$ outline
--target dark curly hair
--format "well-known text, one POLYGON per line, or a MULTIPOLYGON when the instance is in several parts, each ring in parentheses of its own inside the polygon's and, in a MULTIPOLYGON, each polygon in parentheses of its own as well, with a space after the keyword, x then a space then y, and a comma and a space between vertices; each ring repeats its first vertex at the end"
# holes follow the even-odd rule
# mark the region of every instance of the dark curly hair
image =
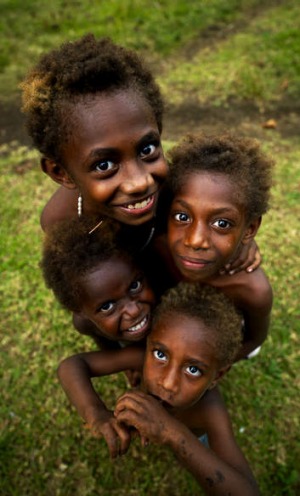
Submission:
POLYGON ((132 260, 131 250, 131 246, 124 244, 124 239, 120 239, 119 229, 120 229, 119 223, 111 220, 102 221, 102 225, 91 234, 88 234, 92 226, 96 225, 95 219, 90 219, 75 218, 62 221, 56 224, 46 233, 43 246, 41 265, 46 285, 51 289, 56 297, 63 307, 74 312, 80 312, 80 308, 81 290, 80 279, 100 263, 108 260, 115 256, 119 256, 126 259, 132 260))
POLYGON ((235 190, 235 199, 245 207, 248 221, 261 216, 269 209, 270 191, 272 183, 272 176, 273 162, 261 152, 257 140, 227 134, 221 135, 207 135, 203 134, 195 135, 189 134, 175 147, 169 152, 170 162, 169 186, 173 195, 177 193, 189 175, 200 171, 224 174, 228 175, 234 184, 235 190))
POLYGON ((242 341, 242 316, 235 307, 233 303, 230 299, 217 289, 211 286, 195 283, 180 282, 177 286, 168 290, 162 298, 161 302, 155 309, 153 321, 154 328, 164 316, 178 314, 179 321, 181 315, 198 319, 213 333, 213 344, 220 367, 232 364, 240 348, 242 341))
POLYGON ((61 146, 70 136, 68 117, 69 113, 66 109, 66 105, 75 103, 84 97, 98 94, 102 92, 111 93, 125 89, 132 89, 142 96, 146 100, 153 112, 160 132, 162 128, 163 103, 159 88, 150 72, 135 52, 113 43, 109 38, 96 39, 91 33, 76 41, 64 43, 59 49, 51 51, 43 56, 37 64, 29 73, 21 85, 23 92, 23 110, 27 117, 27 128, 35 146, 42 154, 57 162, 61 162, 61 146))

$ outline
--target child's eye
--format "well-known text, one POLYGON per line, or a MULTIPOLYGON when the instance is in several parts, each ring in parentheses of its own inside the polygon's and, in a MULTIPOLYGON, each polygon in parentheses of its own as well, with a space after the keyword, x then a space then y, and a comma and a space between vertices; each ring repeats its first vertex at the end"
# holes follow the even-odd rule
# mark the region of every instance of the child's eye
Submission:
POLYGON ((189 217, 188 214, 184 213, 185 212, 181 212, 179 213, 178 213, 174 215, 174 219, 179 222, 187 222, 189 221, 189 217))
POLYGON ((100 312, 107 313, 113 310, 114 306, 115 306, 115 302, 111 301, 108 301, 101 305, 100 310, 100 312))
POLYGON ((215 226, 221 229, 227 229, 232 226, 231 222, 225 219, 218 219, 212 224, 215 226))
POLYGON ((162 361, 166 361, 167 357, 166 356, 161 350, 154 350, 153 353, 154 357, 159 360, 162 361))
POLYGON ((113 162, 109 160, 98 161, 94 166, 95 170, 99 172, 103 172, 103 173, 111 171, 116 167, 116 164, 113 162))
POLYGON ((137 293, 141 291, 142 287, 142 282, 139 280, 137 280, 132 282, 129 289, 131 293, 137 293))
POLYGON ((151 143, 150 145, 150 143, 144 146, 143 146, 140 152, 140 157, 143 158, 141 159, 146 158, 150 156, 153 155, 157 148, 157 147, 155 144, 151 143))
POLYGON ((202 373, 198 367, 194 365, 190 366, 189 365, 186 369, 187 371, 190 375, 198 377, 202 375, 202 373))

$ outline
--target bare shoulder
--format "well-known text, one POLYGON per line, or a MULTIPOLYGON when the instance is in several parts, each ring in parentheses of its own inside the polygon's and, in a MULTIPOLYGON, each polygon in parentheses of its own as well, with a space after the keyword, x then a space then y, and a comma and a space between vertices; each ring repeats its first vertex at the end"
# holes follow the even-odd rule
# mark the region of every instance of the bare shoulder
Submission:
POLYGON ((70 190, 61 186, 52 196, 47 203, 44 208, 41 215, 40 221, 42 229, 45 231, 53 225, 59 221, 73 217, 77 216, 77 206, 78 194, 77 190, 70 190))
POLYGON ((228 275, 222 276, 215 282, 213 280, 213 285, 223 291, 227 296, 233 300, 238 307, 258 310, 262 309, 266 312, 270 311, 272 306, 273 294, 271 285, 265 272, 260 267, 251 273, 248 273, 244 271, 239 272, 231 276, 228 275))
POLYGON ((180 415, 180 420, 194 432, 197 431, 207 433, 215 428, 221 429, 224 427, 228 427, 229 418, 226 406, 217 386, 211 390, 208 390, 202 398, 194 405, 180 415))

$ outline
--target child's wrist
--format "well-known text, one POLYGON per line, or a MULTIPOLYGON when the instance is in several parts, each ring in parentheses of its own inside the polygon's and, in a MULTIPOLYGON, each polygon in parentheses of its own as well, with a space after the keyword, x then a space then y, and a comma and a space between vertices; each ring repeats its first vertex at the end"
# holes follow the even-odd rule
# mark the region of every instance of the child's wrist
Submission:
POLYGON ((172 418, 172 420, 169 424, 165 429, 164 432, 164 436, 162 440, 163 444, 167 445, 168 446, 175 451, 179 444, 181 443, 185 436, 187 430, 186 426, 179 421, 174 418, 172 418))
POLYGON ((108 417, 112 416, 111 415, 111 412, 104 406, 106 405, 96 405, 98 406, 94 406, 86 408, 83 417, 84 422, 89 428, 93 428, 93 426, 98 425, 106 421, 108 417))

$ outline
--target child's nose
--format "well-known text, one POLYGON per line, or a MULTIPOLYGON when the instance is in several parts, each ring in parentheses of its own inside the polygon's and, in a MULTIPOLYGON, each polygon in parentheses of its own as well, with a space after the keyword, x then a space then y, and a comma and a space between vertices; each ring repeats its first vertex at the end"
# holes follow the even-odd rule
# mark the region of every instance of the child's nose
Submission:
POLYGON ((198 224, 191 225, 189 229, 187 230, 184 242, 185 246, 193 248, 195 250, 204 249, 208 249, 209 247, 209 240, 208 231, 205 226, 201 223, 196 223, 198 224))
POLYGON ((124 169, 124 176, 125 178, 121 186, 122 191, 128 195, 139 194, 145 193, 155 182, 153 177, 151 173, 147 170, 145 166, 133 160, 133 161, 127 163, 124 169))
POLYGON ((179 386, 179 381, 177 372, 175 368, 173 367, 168 367, 168 368, 162 376, 160 380, 159 381, 161 387, 166 391, 170 393, 175 394, 178 392, 179 386))
POLYGON ((128 301, 124 309, 124 313, 125 317, 134 318, 138 316, 141 310, 139 305, 138 302, 134 301, 128 301))

